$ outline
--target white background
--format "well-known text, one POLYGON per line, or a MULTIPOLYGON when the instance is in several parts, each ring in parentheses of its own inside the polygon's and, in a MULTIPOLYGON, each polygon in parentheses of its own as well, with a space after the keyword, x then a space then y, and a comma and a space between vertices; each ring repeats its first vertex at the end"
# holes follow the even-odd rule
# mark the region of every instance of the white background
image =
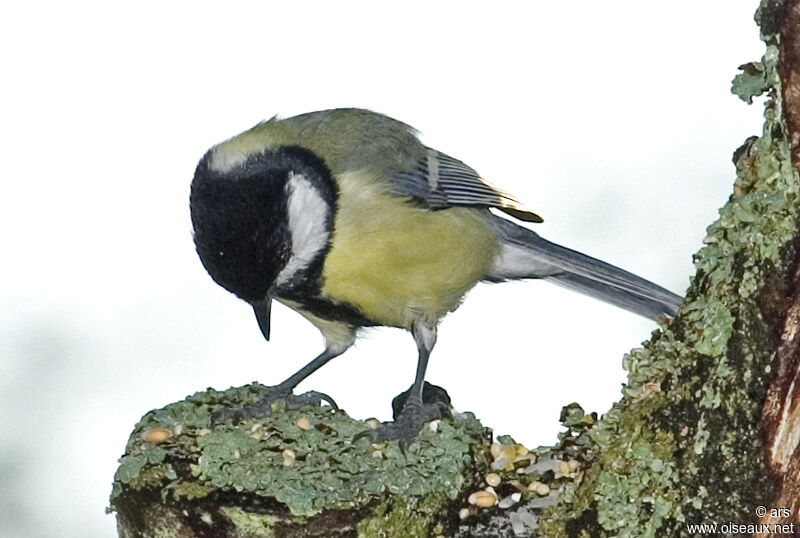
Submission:
MULTIPOLYGON (((0 12, 2 188, 0 199, 0 537, 113 537, 114 518, 103 513, 117 461, 132 426, 143 413, 210 386, 221 388, 257 381, 278 383, 320 351, 322 342, 313 326, 280 305, 273 310, 273 341, 264 343, 249 307, 211 282, 193 251, 187 193, 196 163, 208 147, 268 117, 341 106, 366 107, 396 117, 422 130, 424 142, 464 161, 535 209, 547 221, 535 228, 547 238, 614 263, 683 294, 692 271, 691 257, 732 187, 731 151, 760 129, 761 104, 748 107, 728 92, 737 65, 760 58, 762 50, 752 18, 756 0, 595 1, 490 3, 445 2, 361 3, 20 2, 0 12)), ((577 400, 588 410, 605 411, 620 394, 622 354, 648 337, 655 324, 540 281, 476 287, 460 310, 443 321, 427 378, 448 388, 457 409, 474 411, 486 424, 529 445, 554 443, 560 406, 577 400)), ((391 398, 411 383, 417 358, 411 337, 399 330, 377 329, 299 388, 327 391, 354 417, 389 419, 391 398)))

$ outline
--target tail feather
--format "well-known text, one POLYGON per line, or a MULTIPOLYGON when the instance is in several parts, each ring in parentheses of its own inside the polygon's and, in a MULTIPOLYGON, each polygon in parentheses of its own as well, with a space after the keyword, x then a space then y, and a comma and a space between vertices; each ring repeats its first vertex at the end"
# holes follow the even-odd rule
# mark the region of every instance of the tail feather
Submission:
POLYGON ((609 303, 645 317, 656 319, 664 315, 674 317, 682 300, 680 296, 631 273, 591 257, 548 241, 532 231, 496 216, 495 226, 501 239, 502 250, 489 279, 493 280, 541 278, 609 303))

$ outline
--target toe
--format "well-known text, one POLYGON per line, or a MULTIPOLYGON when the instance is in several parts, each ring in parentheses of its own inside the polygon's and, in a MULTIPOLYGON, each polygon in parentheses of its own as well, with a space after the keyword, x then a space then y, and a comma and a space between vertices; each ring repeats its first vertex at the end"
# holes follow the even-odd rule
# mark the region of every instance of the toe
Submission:
MULTIPOLYGON (((451 400, 446 390, 439 386, 430 383, 426 381, 423 386, 422 400, 423 404, 430 404, 440 406, 448 410, 448 414, 451 404, 451 400)), ((412 389, 410 388, 394 398, 392 402, 393 418, 396 421, 404 408, 409 398, 412 389)))
MULTIPOLYGON (((427 417, 422 411, 425 406, 421 405, 418 398, 409 398, 394 422, 387 422, 382 424, 377 428, 373 430, 368 430, 357 435, 356 439, 363 437, 368 437, 374 442, 382 442, 397 439, 399 443, 401 450, 405 451, 415 439, 426 421, 432 419, 427 417)), ((434 418, 439 418, 439 408, 436 406, 430 406, 436 409, 437 414, 434 418)))
POLYGON ((279 386, 269 387, 260 400, 253 405, 236 408, 221 408, 212 412, 210 424, 211 430, 220 423, 228 419, 243 420, 254 418, 266 417, 271 414, 273 404, 279 401, 285 401, 288 407, 318 406, 325 402, 329 404, 336 411, 338 407, 332 398, 326 394, 315 391, 310 391, 296 396, 279 386))
POLYGON ((303 406, 305 405, 318 406, 325 402, 329 404, 334 410, 339 410, 338 406, 332 398, 326 394, 316 391, 309 391, 299 395, 291 395, 286 398, 288 404, 292 406, 303 406))

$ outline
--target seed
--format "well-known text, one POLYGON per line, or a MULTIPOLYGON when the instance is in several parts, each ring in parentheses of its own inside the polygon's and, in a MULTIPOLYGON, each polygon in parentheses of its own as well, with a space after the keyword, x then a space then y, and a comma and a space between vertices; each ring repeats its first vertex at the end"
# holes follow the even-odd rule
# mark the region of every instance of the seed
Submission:
POLYGON ((171 432, 164 428, 153 428, 144 433, 144 440, 152 443, 159 444, 164 442, 168 440, 171 436, 171 432))
POLYGON ((647 395, 659 392, 661 392, 661 383, 654 383, 650 382, 652 383, 647 383, 643 384, 641 391, 643 395, 647 395))
POLYGON ((516 458, 517 454, 515 446, 511 445, 506 445, 508 446, 504 446, 501 452, 501 456, 509 461, 513 461, 516 458))
POLYGON ((528 487, 528 489, 536 493, 541 496, 547 495, 550 491, 550 487, 548 485, 538 481, 536 481, 531 483, 528 487))
POLYGON ((499 475, 495 473, 490 473, 485 476, 485 480, 486 484, 490 486, 495 487, 499 485, 501 481, 501 479, 499 475))
POLYGON ((296 456, 295 452, 290 449, 285 449, 282 453, 283 461, 284 466, 291 466, 295 463, 296 456))
POLYGON ((302 430, 307 430, 311 428, 311 424, 308 418, 304 417, 300 417, 297 421, 296 426, 302 430))
POLYGON ((560 461, 557 465, 555 469, 555 478, 559 478, 570 474, 569 464, 565 461, 560 461))
POLYGON ((462 520, 467 518, 468 517, 469 517, 470 512, 468 508, 462 508, 459 512, 459 518, 462 520))
POLYGON ((468 499, 468 502, 479 507, 489 507, 494 506, 497 500, 496 496, 490 492, 486 490, 479 490, 470 495, 468 499))

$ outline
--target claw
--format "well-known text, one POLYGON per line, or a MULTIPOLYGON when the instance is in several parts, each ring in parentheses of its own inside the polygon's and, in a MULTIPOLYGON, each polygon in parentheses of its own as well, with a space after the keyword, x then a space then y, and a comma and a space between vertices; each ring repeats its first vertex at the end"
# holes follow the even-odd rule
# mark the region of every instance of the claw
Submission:
POLYGON ((329 396, 327 394, 316 391, 308 391, 299 395, 290 395, 290 397, 286 398, 287 406, 292 407, 298 407, 304 405, 320 406, 324 401, 329 404, 334 410, 339 410, 338 406, 334 400, 329 396))
POLYGON ((238 408, 220 408, 211 413, 210 429, 214 430, 218 423, 228 419, 234 419, 245 420, 257 417, 268 417, 272 411, 272 405, 276 402, 281 400, 286 402, 287 407, 318 406, 325 402, 335 410, 339 409, 334 400, 326 394, 315 391, 309 391, 298 396, 277 387, 267 387, 265 395, 255 404, 238 408))
MULTIPOLYGON (((418 396, 414 397, 408 396, 408 392, 397 397, 393 403, 394 406, 398 400, 402 399, 402 409, 398 411, 395 408, 394 421, 381 424, 378 428, 361 432, 355 436, 354 440, 366 437, 370 438, 373 443, 377 443, 397 439, 401 450, 404 454, 426 422, 450 415, 449 396, 446 401, 437 401, 421 403, 418 396)), ((442 392, 446 396, 444 389, 431 385, 442 392)))

